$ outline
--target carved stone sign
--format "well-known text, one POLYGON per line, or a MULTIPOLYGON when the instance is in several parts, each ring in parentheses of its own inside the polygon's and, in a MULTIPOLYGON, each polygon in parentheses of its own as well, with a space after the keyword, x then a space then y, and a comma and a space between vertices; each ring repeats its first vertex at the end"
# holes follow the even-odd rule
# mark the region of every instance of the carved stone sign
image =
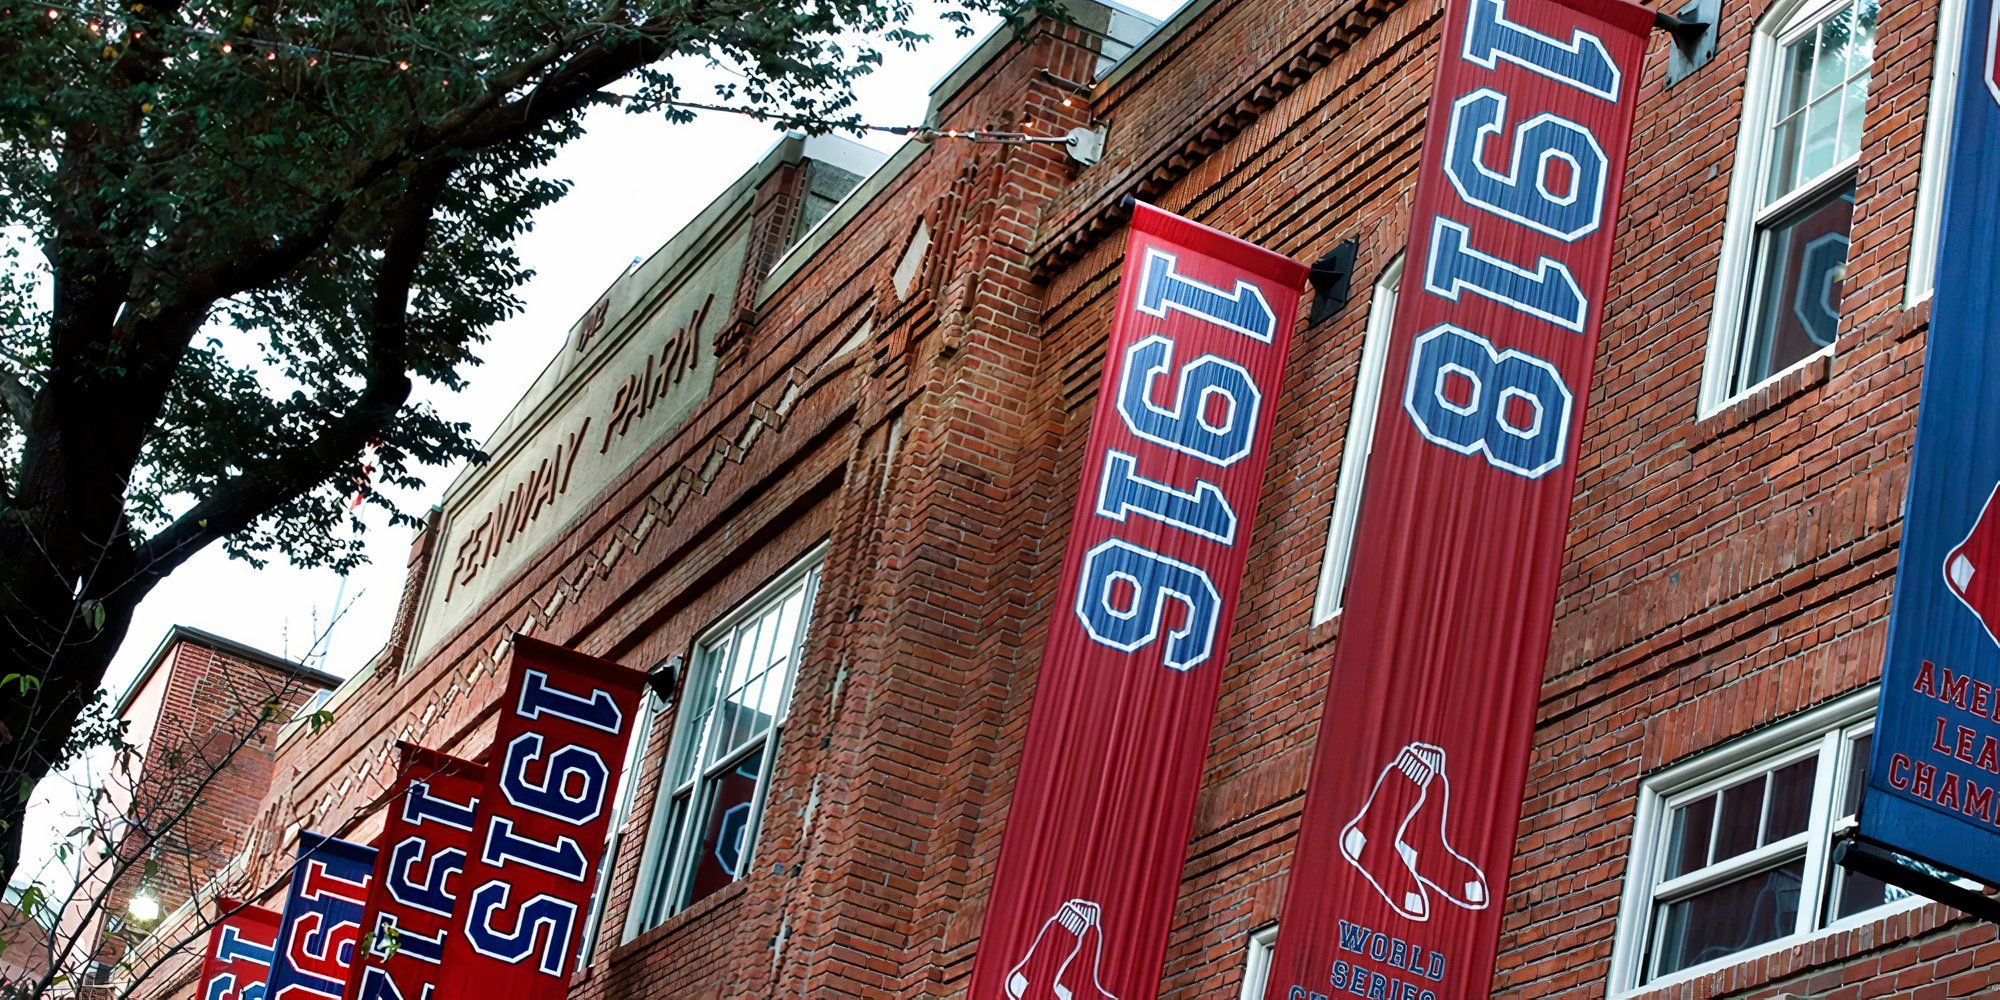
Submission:
POLYGON ((446 493, 440 537, 416 626, 413 649, 423 655, 553 543, 623 474, 640 464, 658 442, 686 421, 707 397, 714 377, 716 333, 728 318, 748 243, 745 227, 702 226, 699 221, 682 234, 647 262, 623 276, 572 330, 569 341, 486 444, 492 460, 464 472, 446 493))

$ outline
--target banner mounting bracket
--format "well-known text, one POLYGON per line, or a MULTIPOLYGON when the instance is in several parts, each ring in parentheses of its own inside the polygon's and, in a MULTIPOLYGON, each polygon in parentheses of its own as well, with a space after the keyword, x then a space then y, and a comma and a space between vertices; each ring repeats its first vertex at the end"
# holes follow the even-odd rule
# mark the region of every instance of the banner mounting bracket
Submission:
POLYGON ((1655 27, 1669 35, 1674 43, 1669 56, 1668 85, 1677 83, 1705 65, 1713 58, 1716 50, 1716 28, 1720 18, 1721 0, 1693 0, 1674 14, 1655 10, 1655 27))
POLYGON ((1882 844, 1854 833, 1837 839, 1834 846, 1833 863, 1851 871, 1871 877, 1957 909, 1970 916, 2000 925, 2000 899, 1964 885, 1948 877, 1914 867, 1908 862, 1915 860, 1882 844))

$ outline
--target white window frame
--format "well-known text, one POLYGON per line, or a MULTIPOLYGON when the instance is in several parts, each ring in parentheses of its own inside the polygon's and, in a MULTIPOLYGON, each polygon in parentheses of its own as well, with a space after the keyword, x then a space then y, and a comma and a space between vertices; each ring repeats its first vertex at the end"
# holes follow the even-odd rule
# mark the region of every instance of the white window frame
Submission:
POLYGON ((1357 379, 1344 443, 1325 549, 1316 592, 1312 624, 1319 625, 1336 618, 1344 604, 1367 469, 1390 351, 1390 341, 1404 268, 1404 259, 1400 254, 1383 271, 1374 284, 1357 379))
POLYGON ((1837 342, 1810 354, 1754 384, 1735 389, 1736 373, 1743 360, 1743 342, 1753 323, 1748 306, 1754 291, 1757 237, 1764 225, 1819 197, 1858 170, 1859 153, 1838 162, 1823 175, 1768 203, 1763 192, 1769 181, 1772 127, 1770 116, 1781 81, 1778 58, 1784 46, 1817 27, 1827 14, 1852 0, 1791 0, 1773 6, 1753 33, 1717 283, 1699 396, 1697 419, 1707 419, 1784 376, 1836 352, 1837 342))
MULTIPOLYGON (((789 666, 779 698, 778 711, 765 736, 749 826, 750 834, 739 864, 738 882, 748 877, 762 836, 774 761, 790 711, 800 659, 809 641, 820 575, 828 545, 823 541, 701 633, 693 644, 681 703, 677 706, 674 727, 659 770, 644 854, 634 885, 623 935, 626 942, 670 919, 685 907, 667 905, 682 896, 694 867, 686 863, 691 843, 699 845, 693 823, 685 831, 666 830, 676 790, 668 786, 677 760, 701 734, 690 733, 687 696, 699 690, 701 671, 709 668, 701 651, 731 630, 766 611, 788 591, 802 583, 806 587, 797 640, 798 650, 789 666), (674 866, 663 880, 660 869, 674 866)), ((698 797, 701 783, 714 776, 697 772, 691 779, 698 797)), ((733 756, 727 764, 715 764, 710 770, 739 762, 733 756)))
POLYGON ((1263 1000, 1273 962, 1279 926, 1274 923, 1253 931, 1249 934, 1246 947, 1245 971, 1239 1000, 1263 1000))
POLYGON ((611 879, 630 818, 646 750, 659 714, 665 707, 649 687, 641 696, 639 713, 626 752, 613 814, 607 833, 588 917, 584 926, 585 937, 580 946, 578 968, 587 968, 594 958, 610 893, 611 879))
POLYGON ((1930 92, 1905 293, 1905 304, 1911 307, 1931 298, 1934 288, 1940 226, 1942 219, 1945 173, 1947 169, 1966 39, 1967 6, 1965 0, 1939 0, 1932 87, 1930 92))
POLYGON ((1880 689, 1870 687, 1716 748, 1642 781, 1610 966, 1607 996, 1619 998, 1666 988, 1848 930, 1928 903, 1920 897, 1884 904, 1844 918, 1822 922, 1829 880, 1834 874, 1829 854, 1836 836, 1845 832, 1836 785, 1847 761, 1851 738, 1871 731, 1880 689), (1664 894, 1679 895, 1729 881, 1799 849, 1802 838, 1805 849, 1799 911, 1800 926, 1811 928, 1649 980, 1644 979, 1649 941, 1655 930, 1655 899, 1664 894), (1752 774, 1773 770, 1813 754, 1820 755, 1807 831, 1672 880, 1665 880, 1667 823, 1675 807, 1728 786, 1752 774))

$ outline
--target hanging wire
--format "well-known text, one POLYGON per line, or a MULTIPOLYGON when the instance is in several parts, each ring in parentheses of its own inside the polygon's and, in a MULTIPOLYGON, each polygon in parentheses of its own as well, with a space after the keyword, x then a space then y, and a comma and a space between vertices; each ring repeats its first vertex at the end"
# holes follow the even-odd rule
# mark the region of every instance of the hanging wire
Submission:
MULTIPOLYGON (((990 144, 1075 144, 1069 135, 1037 135, 1022 131, 942 128, 930 125, 888 125, 807 115, 788 115, 763 109, 673 98, 646 98, 612 94, 612 99, 628 106, 736 114, 763 122, 838 130, 869 131, 907 137, 923 142, 945 139, 990 144)), ((266 61, 274 61, 280 52, 304 56, 308 67, 317 67, 323 61, 342 60, 381 66, 400 72, 420 71, 446 73, 441 83, 450 85, 449 71, 433 70, 414 61, 233 34, 195 25, 172 25, 165 29, 214 43, 224 55, 240 49, 265 52, 266 61)), ((32 9, 44 11, 48 21, 59 21, 66 15, 84 19, 91 34, 103 36, 106 24, 125 15, 56 3, 34 4, 32 9)), ((0 15, 15 13, 15 7, 0 8, 0 15)), ((141 30, 133 29, 127 38, 140 38, 141 30)))

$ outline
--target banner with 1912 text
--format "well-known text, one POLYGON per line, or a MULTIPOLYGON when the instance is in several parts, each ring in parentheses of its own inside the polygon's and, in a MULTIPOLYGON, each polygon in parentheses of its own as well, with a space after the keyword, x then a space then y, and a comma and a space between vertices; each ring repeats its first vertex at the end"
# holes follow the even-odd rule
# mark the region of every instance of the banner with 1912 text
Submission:
POLYGON ((359 948, 361 921, 375 859, 375 849, 311 832, 301 832, 298 859, 293 869, 267 992, 268 1000, 341 1000, 347 984, 350 967, 359 948))
POLYGON ((371 889, 362 920, 362 950, 353 967, 346 1000, 430 1000, 433 990, 445 979, 444 945, 449 933, 459 879, 472 843, 475 809, 485 773, 485 766, 399 741, 399 766, 394 792, 389 801, 371 889))
POLYGON ((1352 567, 1266 997, 1301 1000, 1353 995, 1428 1000, 1488 996, 1553 613, 1643 57, 1654 13, 1619 0, 1449 0, 1419 171, 1400 301, 1379 411, 1352 567))
POLYGON ((1971 0, 1965 8, 1964 45, 1945 186, 1939 251, 1911 472, 1892 604, 1880 707, 1860 818, 1860 835, 1938 867, 1993 885, 2000 884, 2000 652, 2000 282, 1994 281, 1993 262, 2000 254, 2000 3, 1971 0))
POLYGON ((280 913, 221 897, 215 902, 224 916, 211 927, 201 972, 199 1000, 263 1000, 274 957, 281 917, 280 913))
POLYGON ((1306 267, 1285 257, 1144 204, 1136 205, 1097 407, 1082 464, 1080 490, 996 874, 987 905, 971 991, 974 1000, 1155 996, 1269 447, 1272 421, 1306 267))
POLYGON ((458 878, 454 917, 444 945, 445 979, 434 993, 434 1000, 553 1000, 567 996, 613 811, 613 801, 645 681, 642 672, 524 636, 513 638, 512 664, 473 824, 472 849, 458 878))

